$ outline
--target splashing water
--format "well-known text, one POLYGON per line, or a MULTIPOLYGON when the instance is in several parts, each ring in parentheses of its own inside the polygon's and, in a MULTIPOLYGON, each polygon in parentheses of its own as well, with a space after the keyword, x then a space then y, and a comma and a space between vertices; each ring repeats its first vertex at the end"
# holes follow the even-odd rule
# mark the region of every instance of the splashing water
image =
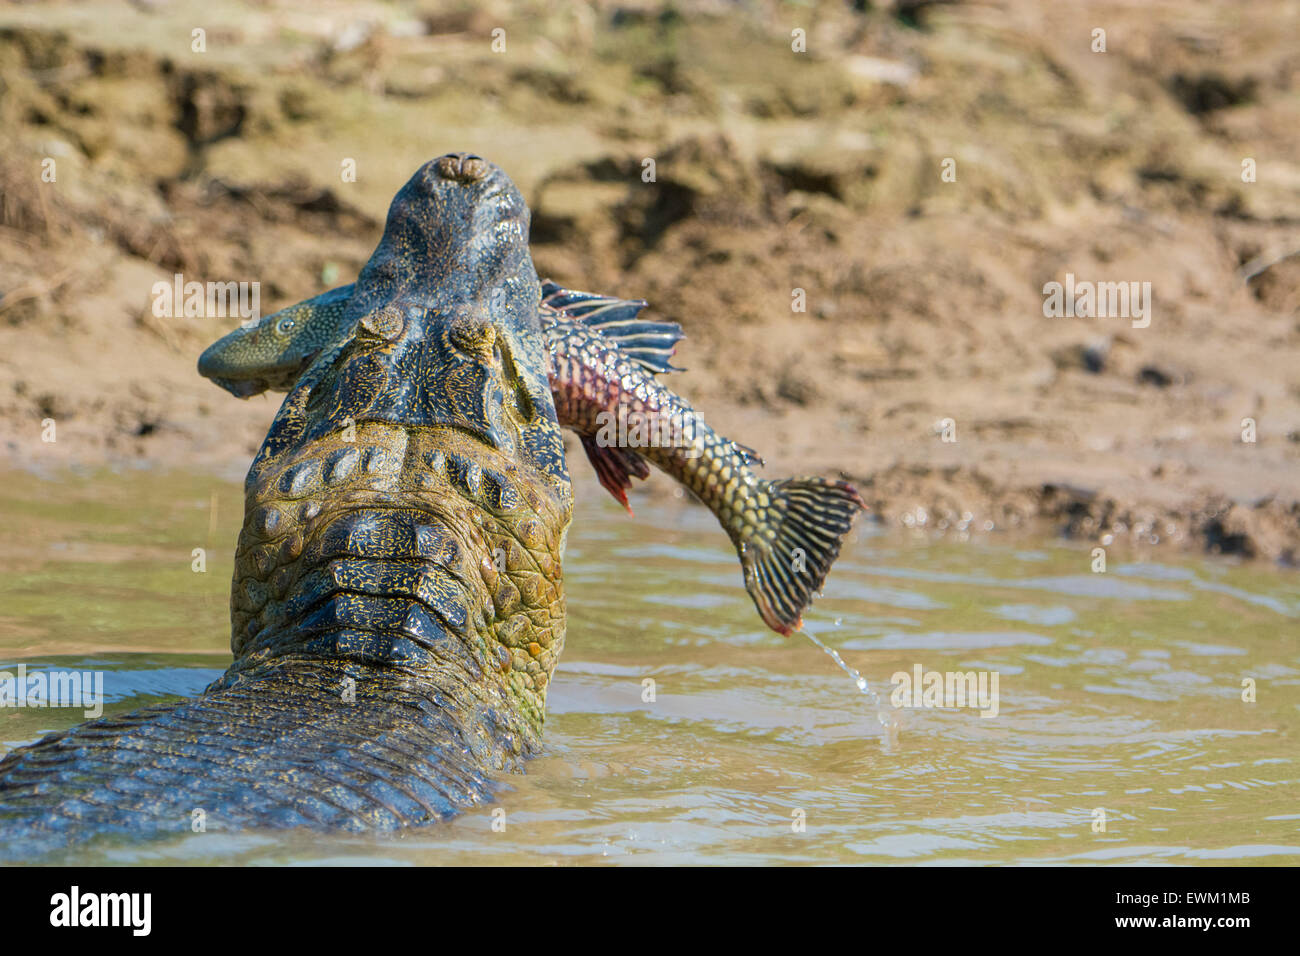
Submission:
MULTIPOLYGON (((885 733, 880 744, 886 752, 892 752, 899 746, 899 726, 894 716, 883 704, 879 696, 870 686, 866 678, 858 671, 847 664, 836 650, 826 644, 810 631, 805 629, 800 632, 828 655, 853 681, 858 690, 866 696, 875 711, 876 718, 885 733)), ((842 619, 838 618, 834 621, 837 627, 842 624, 842 619)))

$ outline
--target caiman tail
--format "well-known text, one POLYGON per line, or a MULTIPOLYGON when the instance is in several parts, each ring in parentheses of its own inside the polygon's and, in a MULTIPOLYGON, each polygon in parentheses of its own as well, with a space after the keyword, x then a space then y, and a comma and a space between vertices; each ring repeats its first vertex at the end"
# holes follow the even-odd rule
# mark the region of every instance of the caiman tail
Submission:
POLYGON ((0 759, 0 855, 20 855, 91 835, 181 833, 263 826, 304 826, 347 830, 382 829, 433 822, 489 797, 497 770, 515 770, 540 744, 548 685, 566 635, 560 556, 571 513, 571 495, 537 316, 541 290, 527 249, 528 213, 521 195, 501 170, 478 158, 456 153, 424 165, 395 197, 381 241, 349 298, 348 340, 326 351, 302 375, 284 401, 248 474, 231 594, 233 664, 199 698, 81 724, 0 759))
POLYGON ((520 745, 493 753, 483 744, 500 729, 475 722, 487 708, 462 686, 431 694, 426 682, 400 676, 388 668, 311 666, 301 662, 235 687, 207 692, 197 700, 143 709, 123 716, 98 719, 10 754, 0 765, 0 860, 46 853, 79 838, 117 834, 145 837, 201 830, 228 831, 257 826, 299 826, 345 830, 388 829, 446 818, 458 810, 489 799, 495 785, 487 769, 519 758, 520 745))
POLYGON ((626 504, 625 490, 633 477, 646 477, 645 458, 690 489, 716 516, 738 551, 747 589, 765 623, 785 636, 802 625, 802 615, 822 586, 856 515, 867 507, 854 488, 845 482, 815 477, 768 480, 757 477, 749 466, 762 461, 754 451, 715 432, 688 403, 653 378, 653 372, 667 370, 644 355, 633 355, 579 319, 554 324, 547 334, 552 343, 552 387, 559 419, 582 435, 583 445, 604 487, 626 504))

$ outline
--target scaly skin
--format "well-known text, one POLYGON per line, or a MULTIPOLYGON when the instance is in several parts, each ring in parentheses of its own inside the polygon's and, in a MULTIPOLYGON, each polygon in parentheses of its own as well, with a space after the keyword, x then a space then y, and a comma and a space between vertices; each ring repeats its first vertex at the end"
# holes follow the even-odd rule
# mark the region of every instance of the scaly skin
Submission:
MULTIPOLYGON (((713 431, 685 401, 653 379, 656 372, 673 370, 668 360, 681 333, 676 324, 638 320, 636 316, 645 303, 564 290, 546 280, 539 317, 550 360, 549 381, 559 423, 577 432, 603 486, 626 507, 631 478, 647 478, 646 459, 688 488, 713 512, 738 551, 747 589, 766 625, 785 635, 796 629, 838 554, 842 538, 864 504, 851 484, 814 477, 774 481, 758 478, 749 467, 759 456, 713 431), (656 437, 661 424, 686 447, 664 447, 618 425, 620 419, 627 424, 645 423, 656 437)), ((240 397, 292 386, 305 360, 346 340, 350 330, 345 306, 354 288, 346 285, 266 317, 256 325, 235 330, 208 348, 200 359, 199 372, 240 397)))
POLYGON ((571 322, 552 343, 552 385, 558 419, 580 434, 604 484, 612 491, 630 485, 630 459, 641 455, 688 488, 713 512, 738 551, 747 588, 761 616, 772 629, 787 635, 801 626, 802 614, 823 582, 857 513, 866 506, 849 483, 814 477, 768 480, 757 477, 749 466, 758 456, 710 428, 689 404, 654 379, 602 336, 571 322))
POLYGON ((356 332, 346 345, 321 355, 289 393, 249 471, 232 590, 232 666, 198 698, 86 723, 15 751, 0 761, 0 855, 23 856, 96 834, 188 833, 196 809, 205 812, 207 830, 291 826, 352 830, 385 829, 428 823, 491 797, 495 772, 514 769, 539 746, 549 682, 566 634, 561 561, 572 497, 537 318, 540 289, 527 249, 528 208, 504 172, 476 157, 454 154, 424 165, 394 198, 383 239, 360 276, 348 308, 356 332))

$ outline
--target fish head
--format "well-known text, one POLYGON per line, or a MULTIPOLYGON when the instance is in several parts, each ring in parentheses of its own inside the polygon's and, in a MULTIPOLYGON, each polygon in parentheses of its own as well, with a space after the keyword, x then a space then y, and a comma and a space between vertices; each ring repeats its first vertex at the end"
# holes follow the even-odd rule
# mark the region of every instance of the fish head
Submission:
POLYGON ((207 348, 198 359, 198 372, 237 397, 246 398, 270 390, 287 392, 321 352, 344 337, 343 318, 354 287, 347 285, 263 317, 258 321, 235 329, 207 348))

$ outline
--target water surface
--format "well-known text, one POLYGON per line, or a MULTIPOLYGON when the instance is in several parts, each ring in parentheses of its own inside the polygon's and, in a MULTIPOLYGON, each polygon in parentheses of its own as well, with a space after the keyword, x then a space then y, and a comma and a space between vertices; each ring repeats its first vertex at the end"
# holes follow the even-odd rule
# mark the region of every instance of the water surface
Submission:
MULTIPOLYGON (((994 536, 973 542, 898 537, 862 524, 806 624, 881 696, 883 712, 808 638, 784 639, 764 629, 744 592, 731 546, 703 508, 640 502, 633 521, 584 481, 565 563, 569 611, 568 642, 550 690, 545 750, 500 798, 505 828, 488 807, 439 826, 393 836, 324 838, 316 834, 195 834, 162 843, 89 847, 76 862, 371 863, 1094 863, 1300 863, 1300 753, 1296 739, 1300 681, 1300 575, 1268 567, 1161 555, 1159 562, 1112 555, 1106 574, 1092 573, 1089 548, 1056 542, 1033 548, 994 536), (892 708, 890 676, 922 670, 998 674, 998 716, 984 719, 976 709, 892 708), (1244 679, 1255 681, 1256 702, 1242 701, 1244 679)), ((110 714, 200 691, 228 662, 228 588, 242 502, 240 481, 216 476, 125 471, 54 477, 9 473, 0 487, 0 666, 103 671, 110 714), (204 572, 193 571, 195 549, 203 549, 204 572)), ((0 752, 83 719, 77 709, 0 709, 0 752)))

